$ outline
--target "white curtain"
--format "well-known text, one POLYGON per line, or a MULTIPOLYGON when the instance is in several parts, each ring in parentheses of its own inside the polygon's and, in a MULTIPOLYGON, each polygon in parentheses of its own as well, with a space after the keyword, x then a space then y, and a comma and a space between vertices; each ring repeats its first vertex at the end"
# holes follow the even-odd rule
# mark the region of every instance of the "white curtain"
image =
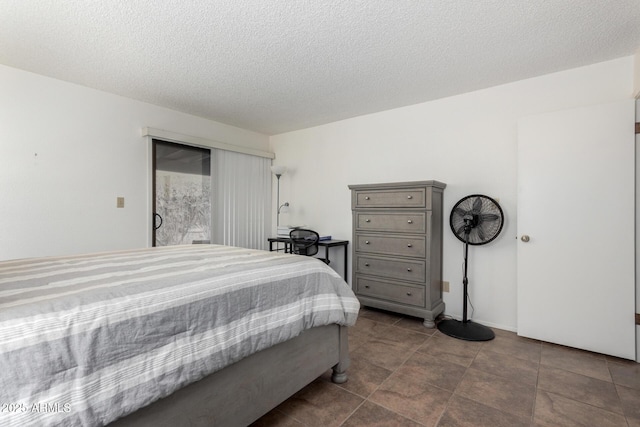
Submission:
POLYGON ((269 231, 271 227, 271 174, 270 169, 271 159, 267 158, 218 149, 212 149, 212 159, 211 166, 212 170, 213 190, 213 243, 257 249, 267 249, 267 240, 269 231))

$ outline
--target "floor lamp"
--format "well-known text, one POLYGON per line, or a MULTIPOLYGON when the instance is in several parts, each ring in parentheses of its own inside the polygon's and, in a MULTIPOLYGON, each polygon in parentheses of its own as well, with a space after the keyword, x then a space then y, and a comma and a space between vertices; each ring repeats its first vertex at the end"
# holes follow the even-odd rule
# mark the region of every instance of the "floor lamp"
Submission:
POLYGON ((289 206, 289 202, 286 202, 282 205, 280 205, 280 177, 286 172, 287 168, 284 166, 271 166, 272 173, 276 176, 277 180, 277 226, 279 226, 279 217, 280 211, 283 206, 289 206))

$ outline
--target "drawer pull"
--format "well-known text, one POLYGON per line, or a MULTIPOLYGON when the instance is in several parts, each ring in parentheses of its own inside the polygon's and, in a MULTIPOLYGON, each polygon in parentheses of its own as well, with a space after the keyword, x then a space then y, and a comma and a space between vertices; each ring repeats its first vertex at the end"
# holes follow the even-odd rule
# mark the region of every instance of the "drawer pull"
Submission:
POLYGON ((365 244, 369 245, 370 243, 371 242, 367 240, 366 239, 365 244))
POLYGON ((407 292, 406 294, 407 296, 411 296, 413 294, 411 292, 407 292))
POLYGON ((408 245, 407 243, 407 247, 410 248, 413 246, 410 242, 408 245))
POLYGON ((407 268, 408 273, 409 272, 412 272, 412 269, 411 268, 407 268))
POLYGON ((369 196, 365 196, 365 200, 370 200, 370 197, 369 196))
POLYGON ((369 285, 365 285, 365 288, 368 289, 371 287, 369 285))
POLYGON ((365 222, 369 223, 372 221, 369 219, 365 219, 365 222))
POLYGON ((411 219, 407 221, 408 224, 412 224, 413 222, 411 219))
POLYGON ((363 264, 366 266, 364 267, 368 267, 371 265, 368 263, 363 264))
POLYGON ((411 199, 414 197, 412 195, 408 195, 407 198, 407 199, 411 199))

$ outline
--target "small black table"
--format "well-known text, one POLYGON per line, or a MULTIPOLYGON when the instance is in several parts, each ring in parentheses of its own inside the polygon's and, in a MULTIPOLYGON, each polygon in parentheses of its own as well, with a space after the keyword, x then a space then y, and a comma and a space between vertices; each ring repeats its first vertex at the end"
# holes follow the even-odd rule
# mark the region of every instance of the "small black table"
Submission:
MULTIPOLYGON (((347 280, 348 247, 349 241, 347 240, 340 240, 330 239, 328 240, 322 240, 318 241, 318 247, 325 247, 325 258, 329 261, 329 248, 333 247, 342 246, 344 253, 344 280, 347 280)), ((280 237, 268 237, 269 247, 269 251, 274 251, 273 244, 276 243, 284 243, 284 249, 285 253, 291 253, 291 240, 287 237, 284 236, 280 237)), ((278 250, 276 245, 276 250, 278 250)))

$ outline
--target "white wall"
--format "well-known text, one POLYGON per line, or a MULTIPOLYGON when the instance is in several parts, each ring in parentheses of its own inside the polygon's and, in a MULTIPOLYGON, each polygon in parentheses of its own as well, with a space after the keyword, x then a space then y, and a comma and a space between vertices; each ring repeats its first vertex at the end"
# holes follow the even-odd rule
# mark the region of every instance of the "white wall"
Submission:
POLYGON ((151 105, 0 65, 0 259, 67 254, 149 246, 150 239, 150 181, 148 140, 140 136, 141 127, 147 126, 266 151, 270 148, 267 136, 151 105), (125 196, 125 209, 116 209, 117 196, 125 196))
POLYGON ((305 224, 321 233, 344 239, 351 239, 351 220, 349 184, 356 184, 435 179, 449 184, 444 193, 445 222, 443 279, 451 282, 451 293, 445 294, 446 312, 451 315, 462 316, 462 245, 448 229, 448 216, 452 207, 460 198, 473 193, 483 193, 498 199, 506 215, 506 222, 501 236, 489 245, 471 248, 469 266, 470 294, 475 310, 473 320, 505 329, 516 330, 516 123, 518 118, 532 114, 630 98, 633 92, 633 56, 522 81, 435 101, 364 116, 271 137, 271 146, 276 155, 276 164, 286 165, 290 170, 281 180, 281 200, 291 202, 289 210, 281 215, 281 223, 305 224))
POLYGON ((639 49, 634 56, 634 93, 636 98, 640 99, 640 49, 639 49))

